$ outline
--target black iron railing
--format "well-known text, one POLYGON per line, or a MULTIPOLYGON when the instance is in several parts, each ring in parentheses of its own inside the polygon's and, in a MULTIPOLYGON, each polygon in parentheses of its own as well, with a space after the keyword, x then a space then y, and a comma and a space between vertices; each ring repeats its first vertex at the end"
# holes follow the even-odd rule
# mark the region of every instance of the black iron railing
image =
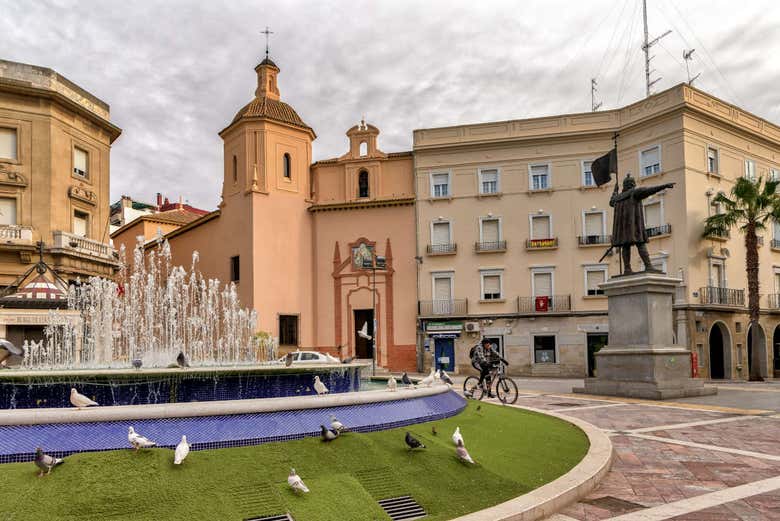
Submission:
POLYGON ((771 248, 776 249, 780 249, 780 240, 776 239, 772 239, 771 242, 771 248))
POLYGON ((453 254, 457 252, 457 243, 445 243, 443 244, 429 244, 427 247, 427 254, 453 254))
POLYGON ((556 236, 555 238, 533 239, 526 239, 526 249, 535 249, 558 248, 558 239, 556 236))
POLYGON ((611 240, 611 235, 587 235, 585 236, 578 236, 578 243, 580 246, 589 245, 599 245, 610 244, 611 240))
POLYGON ((709 233, 707 235, 708 238, 719 240, 726 240, 730 238, 730 232, 727 228, 726 230, 713 230, 709 233))
POLYGON ((506 241, 502 240, 498 241, 476 242, 475 245, 475 251, 479 252, 502 251, 506 250, 506 241))
POLYGON ((744 306, 745 301, 743 289, 736 289, 721 287, 707 286, 700 289, 701 304, 716 304, 721 305, 744 306))
POLYGON ((646 232, 648 237, 652 237, 671 234, 672 228, 670 224, 666 224, 654 227, 650 227, 646 228, 646 232))
POLYGON ((418 301, 418 314, 421 316, 432 316, 436 315, 443 316, 462 316, 468 313, 468 299, 450 299, 448 300, 436 300, 418 301))
POLYGON ((571 300, 570 295, 555 295, 551 296, 541 296, 517 297, 517 313, 543 313, 569 311, 571 310, 571 300))

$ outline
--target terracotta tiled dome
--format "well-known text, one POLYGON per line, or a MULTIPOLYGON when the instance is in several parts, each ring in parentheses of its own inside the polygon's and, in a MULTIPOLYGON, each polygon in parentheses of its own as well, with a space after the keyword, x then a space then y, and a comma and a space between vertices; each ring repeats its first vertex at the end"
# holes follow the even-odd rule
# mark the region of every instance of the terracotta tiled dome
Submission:
POLYGON ((230 125, 243 118, 266 118, 310 130, 312 129, 305 123, 291 106, 281 101, 262 96, 255 99, 238 111, 230 125))

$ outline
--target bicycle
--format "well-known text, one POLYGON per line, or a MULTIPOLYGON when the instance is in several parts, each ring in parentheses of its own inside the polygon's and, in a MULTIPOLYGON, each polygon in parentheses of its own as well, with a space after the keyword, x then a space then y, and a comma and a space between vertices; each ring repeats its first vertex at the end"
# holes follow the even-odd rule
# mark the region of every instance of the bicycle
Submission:
POLYGON ((518 397, 518 389, 516 383, 510 378, 498 371, 500 366, 496 366, 490 373, 481 386, 479 385, 479 377, 475 376, 470 376, 465 379, 463 386, 464 395, 476 400, 482 400, 484 396, 488 394, 491 388, 495 385, 495 396, 504 404, 514 404, 518 397), (489 381, 488 387, 484 384, 489 381))

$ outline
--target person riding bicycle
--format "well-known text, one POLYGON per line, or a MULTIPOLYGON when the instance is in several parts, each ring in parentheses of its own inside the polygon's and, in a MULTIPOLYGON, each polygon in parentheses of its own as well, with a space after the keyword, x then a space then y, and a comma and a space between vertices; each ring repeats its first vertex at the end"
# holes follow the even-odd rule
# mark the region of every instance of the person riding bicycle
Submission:
POLYGON ((507 363, 495 349, 489 339, 483 338, 481 342, 472 351, 472 364, 480 373, 480 377, 477 386, 481 386, 486 379, 487 383, 488 396, 492 398, 491 385, 491 379, 490 375, 492 371, 500 366, 501 362, 507 363))

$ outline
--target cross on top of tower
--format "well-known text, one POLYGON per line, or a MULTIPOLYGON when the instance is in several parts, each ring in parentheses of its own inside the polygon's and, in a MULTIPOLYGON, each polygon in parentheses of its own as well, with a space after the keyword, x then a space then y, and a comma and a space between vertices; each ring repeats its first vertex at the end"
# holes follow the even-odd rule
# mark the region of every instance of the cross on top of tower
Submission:
POLYGON ((269 56, 269 39, 271 34, 275 34, 271 31, 270 31, 268 26, 266 26, 265 30, 260 32, 260 33, 265 35, 266 42, 265 53, 267 59, 269 56))

